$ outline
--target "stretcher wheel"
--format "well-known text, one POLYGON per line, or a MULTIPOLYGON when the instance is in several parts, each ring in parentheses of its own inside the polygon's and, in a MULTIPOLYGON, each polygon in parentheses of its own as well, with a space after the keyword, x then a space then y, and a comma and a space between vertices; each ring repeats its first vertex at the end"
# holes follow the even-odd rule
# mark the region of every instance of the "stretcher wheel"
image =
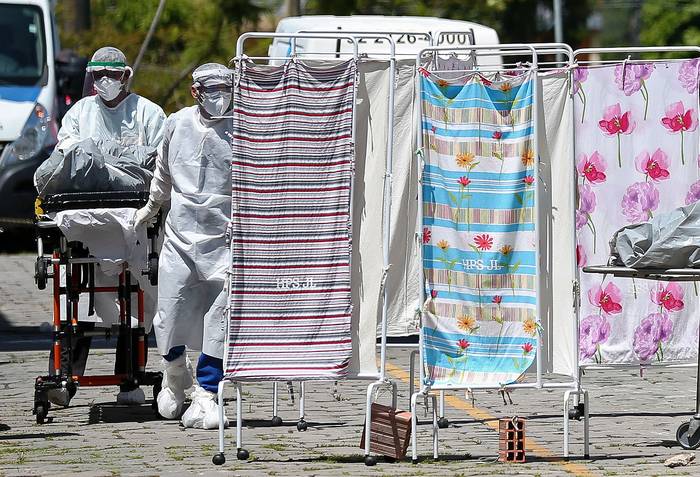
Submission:
POLYGON ((245 449, 241 448, 237 450, 237 459, 240 460, 247 460, 249 457, 249 452, 245 449))
POLYGON ((693 450, 700 447, 700 431, 696 431, 691 437, 688 432, 690 427, 690 422, 684 422, 678 427, 676 434, 676 439, 679 444, 685 449, 693 450))
POLYGON ((297 422, 297 429, 299 432, 303 432, 307 430, 308 426, 305 420, 302 419, 297 422))
POLYGON ((41 402, 35 404, 34 412, 36 416, 36 420, 37 424, 43 424, 45 423, 48 412, 49 405, 48 402, 41 402))
POLYGON ((365 465, 368 466, 375 466, 377 463, 377 457, 375 456, 369 455, 365 455, 364 460, 365 465))
POLYGON ((283 420, 278 416, 273 416, 271 420, 271 425, 275 427, 281 426, 283 424, 283 420))
POLYGON ((157 254, 152 254, 149 258, 148 265, 148 275, 149 283, 153 286, 158 286, 158 258, 157 254))
POLYGON ((437 420, 438 428, 443 429, 448 428, 449 424, 449 420, 447 418, 443 417, 442 417, 437 420))
POLYGON ((47 284, 48 272, 47 262, 41 258, 37 258, 35 265, 35 282, 39 290, 44 290, 47 284))
POLYGON ((153 385, 152 392, 153 398, 151 406, 156 412, 159 416, 158 409, 157 398, 162 388, 162 384, 161 381, 155 381, 157 382, 153 385))
POLYGON ((226 461, 224 453, 219 453, 215 454, 212 459, 212 463, 215 465, 223 465, 226 461))

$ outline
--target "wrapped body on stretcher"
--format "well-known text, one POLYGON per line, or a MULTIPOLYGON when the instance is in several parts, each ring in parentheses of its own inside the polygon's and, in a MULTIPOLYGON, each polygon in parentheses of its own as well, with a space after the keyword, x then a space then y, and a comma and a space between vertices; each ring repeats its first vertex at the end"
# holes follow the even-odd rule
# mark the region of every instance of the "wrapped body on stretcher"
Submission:
MULTIPOLYGON (((692 202, 683 207, 655 216, 646 222, 625 226, 614 233, 610 241, 610 257, 607 265, 583 266, 583 272, 588 273, 606 275, 622 278, 642 279, 666 282, 700 282, 700 202, 692 202)), ((685 449, 696 449, 700 447, 700 361, 698 361, 696 388, 695 412, 689 421, 684 422, 677 428, 676 441, 685 449)), ((700 347, 695 355, 700 356, 700 347)), ((662 342, 657 341, 658 348, 662 342)))
POLYGON ((624 266, 639 269, 669 269, 700 268, 700 202, 694 202, 687 205, 654 217, 647 222, 625 226, 616 232, 610 242, 611 255, 610 265, 624 266))

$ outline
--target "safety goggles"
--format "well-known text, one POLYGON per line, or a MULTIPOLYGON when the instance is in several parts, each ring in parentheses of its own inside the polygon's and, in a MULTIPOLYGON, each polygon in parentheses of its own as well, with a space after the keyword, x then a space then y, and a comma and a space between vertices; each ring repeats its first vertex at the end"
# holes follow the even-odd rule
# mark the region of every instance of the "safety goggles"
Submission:
POLYGON ((124 77, 125 70, 112 70, 102 69, 100 70, 92 70, 90 73, 95 81, 103 77, 108 77, 113 79, 120 80, 124 77))
POLYGON ((214 85, 206 85, 208 86, 198 85, 198 89, 202 94, 207 95, 225 92, 231 92, 232 88, 231 84, 216 84, 214 85))

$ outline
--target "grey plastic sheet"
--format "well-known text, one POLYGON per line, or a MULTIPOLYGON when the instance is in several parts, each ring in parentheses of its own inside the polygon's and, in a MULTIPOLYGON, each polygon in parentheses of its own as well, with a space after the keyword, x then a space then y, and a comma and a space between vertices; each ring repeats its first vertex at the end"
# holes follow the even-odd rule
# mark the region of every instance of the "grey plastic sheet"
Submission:
POLYGON ((65 151, 56 149, 47 160, 42 163, 37 170, 34 177, 35 186, 40 197, 45 197, 51 194, 74 192, 141 191, 148 191, 153 173, 157 151, 155 147, 136 145, 123 146, 113 140, 95 140, 88 138, 78 142, 65 151))
POLYGON ((654 217, 647 222, 626 226, 616 231, 610 242, 611 254, 611 264, 640 269, 653 268, 659 269, 680 268, 700 268, 700 201, 654 217))

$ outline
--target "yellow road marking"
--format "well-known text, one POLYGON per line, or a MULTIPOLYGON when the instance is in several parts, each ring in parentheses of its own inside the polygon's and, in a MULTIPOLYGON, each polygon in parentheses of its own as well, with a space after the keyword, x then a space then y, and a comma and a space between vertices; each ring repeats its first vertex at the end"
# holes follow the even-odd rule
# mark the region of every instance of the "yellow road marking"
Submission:
MULTIPOLYGON (((560 466, 569 473, 582 477, 590 477, 594 475, 588 468, 583 465, 566 461, 561 459, 557 459, 557 456, 547 448, 539 444, 533 438, 526 438, 526 449, 532 452, 539 457, 546 459, 552 459, 551 462, 560 466)), ((487 411, 479 408, 453 395, 445 394, 445 402, 454 408, 465 411, 474 419, 483 421, 485 425, 498 432, 498 419, 487 411)), ((410 378, 409 373, 402 368, 387 362, 386 367, 387 372, 396 378, 406 383, 410 383, 410 378)))

